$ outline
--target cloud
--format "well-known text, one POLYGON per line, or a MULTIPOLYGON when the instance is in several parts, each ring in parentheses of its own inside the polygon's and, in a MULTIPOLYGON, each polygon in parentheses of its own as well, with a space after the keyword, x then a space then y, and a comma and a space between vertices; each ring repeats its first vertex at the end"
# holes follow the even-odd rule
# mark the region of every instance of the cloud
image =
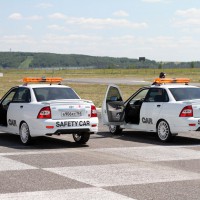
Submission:
POLYGON ((97 18, 85 18, 81 17, 83 18, 70 18, 66 19, 66 23, 75 25, 79 25, 84 26, 88 28, 105 29, 103 28, 112 27, 119 27, 136 28, 146 28, 147 26, 147 24, 143 22, 142 23, 132 22, 124 19, 120 19, 104 18, 105 19, 97 18))
POLYGON ((33 44, 34 42, 34 40, 30 37, 26 35, 22 35, 24 34, 20 35, 7 35, 3 36, 0 40, 1 43, 14 44, 19 44, 24 43, 33 44))
POLYGON ((33 29, 31 25, 26 25, 25 29, 26 28, 28 30, 32 30, 33 29))
POLYGON ((200 9, 194 8, 189 8, 191 9, 182 10, 178 10, 175 12, 175 16, 173 20, 173 25, 177 27, 189 28, 189 27, 191 28, 192 26, 193 30, 192 31, 196 30, 198 28, 199 30, 200 22, 200 9))
POLYGON ((66 23, 72 25, 76 25, 82 26, 86 28, 95 29, 103 29, 109 27, 124 27, 137 29, 138 28, 145 28, 148 26, 146 22, 132 22, 128 20, 124 19, 103 18, 94 18, 76 17, 69 17, 61 13, 55 13, 51 15, 49 15, 49 18, 54 19, 61 20, 65 20, 66 23))
POLYGON ((9 17, 9 19, 14 20, 31 20, 36 21, 34 20, 39 20, 43 19, 43 17, 38 15, 36 15, 25 17, 20 13, 12 13, 9 17))
POLYGON ((156 3, 165 2, 162 0, 142 0, 142 2, 151 3, 156 3))
POLYGON ((53 7, 53 4, 47 3, 41 3, 35 6, 37 7, 44 8, 44 9, 48 8, 53 7))
POLYGON ((50 15, 49 14, 49 18, 54 19, 61 19, 65 20, 67 17, 67 16, 61 13, 55 13, 50 15))
POLYGON ((44 19, 43 18, 43 17, 38 15, 35 15, 25 18, 29 20, 35 20, 33 21, 38 20, 44 19))
POLYGON ((82 43, 88 44, 93 41, 99 41, 101 37, 95 36, 86 35, 80 34, 73 34, 60 36, 58 35, 54 35, 50 34, 52 35, 47 35, 43 40, 42 42, 44 43, 51 44, 57 44, 76 43, 80 45, 78 46, 82 46, 79 44, 82 43))
POLYGON ((64 30, 66 28, 64 26, 56 25, 57 24, 53 24, 46 27, 49 29, 56 30, 64 30))
POLYGON ((19 20, 23 19, 23 16, 19 13, 12 13, 9 17, 9 19, 15 20, 19 20))
POLYGON ((200 9, 194 8, 189 8, 191 9, 183 10, 177 10, 175 13, 175 15, 188 18, 199 18, 200 16, 200 9))
POLYGON ((130 15, 125 11, 121 10, 120 10, 115 12, 114 11, 113 15, 119 17, 126 17, 130 15))

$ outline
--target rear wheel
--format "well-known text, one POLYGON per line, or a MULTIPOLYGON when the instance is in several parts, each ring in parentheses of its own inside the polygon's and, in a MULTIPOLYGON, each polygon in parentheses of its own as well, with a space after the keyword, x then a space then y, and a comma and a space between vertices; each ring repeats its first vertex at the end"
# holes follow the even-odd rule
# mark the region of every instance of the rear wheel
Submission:
POLYGON ((88 141, 90 137, 90 133, 79 133, 77 134, 73 134, 73 138, 75 142, 80 144, 84 144, 88 141))
POLYGON ((122 130, 119 125, 109 125, 109 129, 110 133, 114 135, 118 135, 122 133, 122 130))
POLYGON ((168 142, 172 139, 172 135, 170 131, 170 128, 168 124, 165 120, 161 120, 158 124, 157 129, 157 133, 160 140, 164 142, 168 142))
POLYGON ((27 123, 25 122, 23 122, 20 127, 19 133, 20 135, 21 142, 25 145, 26 145, 30 144, 31 140, 31 138, 29 128, 27 123))

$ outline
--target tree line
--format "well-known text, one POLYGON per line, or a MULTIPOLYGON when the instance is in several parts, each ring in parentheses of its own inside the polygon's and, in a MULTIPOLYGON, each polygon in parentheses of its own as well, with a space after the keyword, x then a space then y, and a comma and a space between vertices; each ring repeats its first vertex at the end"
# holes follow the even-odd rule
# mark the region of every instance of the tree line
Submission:
POLYGON ((9 68, 64 68, 75 67, 88 68, 86 67, 95 68, 155 68, 159 69, 166 68, 195 68, 200 67, 200 61, 186 62, 178 62, 180 63, 172 62, 157 62, 153 60, 146 59, 141 61, 138 59, 133 59, 122 57, 118 58, 110 57, 102 57, 85 55, 69 54, 40 53, 18 52, 0 52, 0 68, 8 69, 9 68))

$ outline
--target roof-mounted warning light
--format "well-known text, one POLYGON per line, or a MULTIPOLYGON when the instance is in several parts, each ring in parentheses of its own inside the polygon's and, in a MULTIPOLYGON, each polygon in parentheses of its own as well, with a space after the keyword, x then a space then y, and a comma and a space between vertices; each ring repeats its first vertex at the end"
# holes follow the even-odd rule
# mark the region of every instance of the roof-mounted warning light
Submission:
POLYGON ((186 78, 157 78, 153 81, 157 84, 161 84, 172 83, 183 83, 188 84, 190 81, 190 79, 186 78))
POLYGON ((60 83, 63 79, 59 77, 48 78, 44 77, 39 78, 31 77, 27 77, 23 79, 23 81, 25 84, 32 83, 51 83, 49 84, 56 83, 60 83))

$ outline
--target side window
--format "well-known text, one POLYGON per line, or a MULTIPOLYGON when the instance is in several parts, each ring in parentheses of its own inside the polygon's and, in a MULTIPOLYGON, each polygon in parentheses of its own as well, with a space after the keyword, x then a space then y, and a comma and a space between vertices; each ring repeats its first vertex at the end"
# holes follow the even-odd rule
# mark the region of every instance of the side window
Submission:
POLYGON ((16 88, 12 90, 5 98, 2 102, 2 105, 5 106, 10 105, 8 104, 12 101, 15 94, 17 90, 17 88, 16 88))
POLYGON ((21 87, 23 88, 18 88, 18 89, 13 98, 13 102, 23 102, 27 103, 31 101, 31 99, 30 90, 27 88, 25 88, 21 87))
POLYGON ((148 93, 145 99, 145 102, 168 102, 169 100, 168 95, 165 89, 159 88, 151 88, 148 93))
POLYGON ((122 101, 122 99, 118 89, 114 87, 111 86, 108 92, 107 96, 106 101, 122 101))

